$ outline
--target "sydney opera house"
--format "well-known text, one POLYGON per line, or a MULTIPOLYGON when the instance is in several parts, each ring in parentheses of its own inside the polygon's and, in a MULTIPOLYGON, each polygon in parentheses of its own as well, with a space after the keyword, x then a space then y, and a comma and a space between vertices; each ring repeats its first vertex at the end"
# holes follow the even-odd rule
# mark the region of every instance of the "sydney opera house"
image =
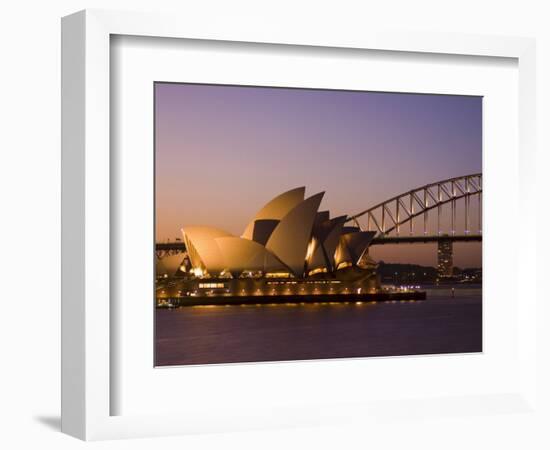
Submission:
POLYGON ((324 192, 305 198, 305 187, 299 187, 277 196, 260 209, 244 230, 241 236, 235 236, 223 230, 207 226, 187 226, 181 229, 186 252, 157 259, 157 298, 257 296, 300 296, 357 294, 376 291, 379 286, 375 271, 376 264, 368 257, 367 250, 374 236, 374 232, 365 232, 356 227, 346 225, 348 216, 330 217, 329 211, 319 211, 324 192))

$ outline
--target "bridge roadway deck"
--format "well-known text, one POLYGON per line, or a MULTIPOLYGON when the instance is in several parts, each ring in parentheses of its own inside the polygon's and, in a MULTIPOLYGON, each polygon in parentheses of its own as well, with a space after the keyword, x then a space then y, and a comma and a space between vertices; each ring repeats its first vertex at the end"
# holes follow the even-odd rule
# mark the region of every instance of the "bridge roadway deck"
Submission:
MULTIPOLYGON (((412 236, 396 236, 375 238, 370 245, 402 244, 429 243, 435 243, 441 241, 464 242, 478 242, 482 241, 482 236, 478 234, 473 234, 469 235, 434 235, 412 236)), ((160 243, 156 243, 156 251, 185 251, 185 244, 182 242, 175 241, 177 242, 160 243)))
POLYGON ((482 242, 482 236, 478 234, 472 234, 470 235, 433 235, 411 236, 396 236, 376 238, 372 241, 371 245, 398 244, 407 243, 411 244, 418 243, 431 243, 443 241, 462 242, 482 242))

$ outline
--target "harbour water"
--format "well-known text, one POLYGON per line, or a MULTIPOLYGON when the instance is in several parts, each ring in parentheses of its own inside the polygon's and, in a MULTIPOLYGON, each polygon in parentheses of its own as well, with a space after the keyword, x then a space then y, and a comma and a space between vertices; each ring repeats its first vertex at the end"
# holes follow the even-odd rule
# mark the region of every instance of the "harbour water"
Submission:
POLYGON ((283 305, 209 306, 187 307, 170 310, 155 309, 155 366, 270 361, 281 361, 355 357, 482 352, 482 290, 480 285, 437 286, 421 286, 427 293, 427 301, 401 301, 381 303, 371 303, 283 305))

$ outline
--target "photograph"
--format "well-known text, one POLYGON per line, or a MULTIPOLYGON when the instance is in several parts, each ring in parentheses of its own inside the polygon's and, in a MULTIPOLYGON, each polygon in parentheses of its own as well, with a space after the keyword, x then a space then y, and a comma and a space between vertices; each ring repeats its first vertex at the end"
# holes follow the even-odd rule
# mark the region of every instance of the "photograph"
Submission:
POLYGON ((155 81, 154 86, 154 171, 155 175, 154 296, 154 367, 462 353, 483 352, 482 281, 482 198, 483 96, 262 86, 207 84, 155 81))

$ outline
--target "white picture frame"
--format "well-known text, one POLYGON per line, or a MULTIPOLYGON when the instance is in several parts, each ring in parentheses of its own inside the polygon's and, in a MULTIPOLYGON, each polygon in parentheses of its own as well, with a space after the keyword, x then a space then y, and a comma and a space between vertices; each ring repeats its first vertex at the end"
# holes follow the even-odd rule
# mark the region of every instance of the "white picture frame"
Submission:
MULTIPOLYGON (((112 350, 110 336, 114 333, 110 307, 111 288, 110 279, 111 241, 110 183, 115 175, 110 170, 110 37, 114 35, 194 39, 213 41, 298 45, 304 47, 327 47, 337 49, 364 49, 386 51, 513 58, 518 60, 519 86, 519 182, 517 195, 524 199, 519 206, 524 223, 535 225, 533 183, 535 148, 535 44, 533 39, 432 33, 401 33, 378 30, 357 33, 352 31, 337 36, 264 28, 259 23, 235 31, 230 24, 207 25, 194 23, 186 18, 167 15, 88 10, 65 17, 62 23, 62 126, 62 228, 62 431, 85 440, 169 435, 185 433, 243 429, 328 422, 335 419, 371 417, 373 406, 387 412, 390 407, 379 402, 375 404, 336 405, 330 414, 313 415, 302 422, 294 419, 315 410, 315 405, 307 405, 301 410, 276 409, 278 416, 286 419, 267 423, 269 419, 263 416, 245 423, 210 421, 204 414, 184 421, 175 413, 163 415, 112 415, 112 390, 116 388, 111 381, 112 350)), ((461 410, 463 414, 490 413, 506 408, 521 412, 536 409, 536 293, 534 287, 525 287, 518 315, 518 351, 521 365, 515 391, 485 397, 481 394, 458 400, 449 398, 406 401, 411 412, 430 405, 445 414, 444 410, 461 410)), ((517 251, 517 259, 535 261, 536 245, 535 236, 524 237, 517 251)), ((521 277, 526 268, 519 267, 517 276, 521 277)))

